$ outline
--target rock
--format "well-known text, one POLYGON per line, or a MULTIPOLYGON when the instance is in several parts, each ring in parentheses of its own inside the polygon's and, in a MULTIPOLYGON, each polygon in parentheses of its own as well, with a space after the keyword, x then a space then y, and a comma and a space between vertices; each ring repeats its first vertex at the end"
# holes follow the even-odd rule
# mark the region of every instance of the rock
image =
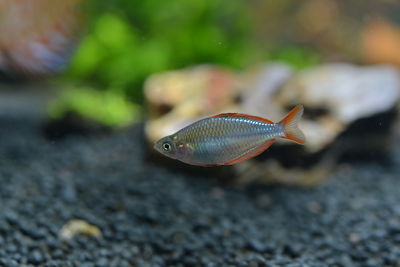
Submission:
POLYGON ((352 243, 359 243, 361 240, 361 238, 359 234, 355 233, 351 233, 350 235, 349 233, 348 240, 352 243))
POLYGON ((307 138, 306 148, 311 151, 317 151, 322 149, 330 143, 354 121, 387 111, 394 107, 400 98, 400 74, 399 70, 388 66, 382 66, 360 67, 348 64, 328 64, 302 71, 291 79, 285 85, 278 93, 276 99, 280 104, 281 107, 289 106, 301 103, 305 106, 306 114, 308 109, 313 110, 319 110, 325 112, 320 117, 308 119, 306 117, 302 122, 302 128, 307 138))
POLYGON ((38 251, 34 251, 29 255, 28 260, 28 262, 37 266, 37 265, 41 265, 39 264, 43 261, 43 257, 42 254, 38 251))
POLYGON ((231 71, 215 66, 200 66, 183 70, 157 74, 150 77, 145 84, 145 95, 146 99, 149 104, 150 118, 146 126, 146 133, 151 141, 155 141, 164 136, 192 122, 199 117, 218 112, 227 107, 232 106, 235 100, 235 93, 232 86, 235 82, 235 77, 231 71))
POLYGON ((71 239, 75 236, 79 234, 80 235, 86 235, 90 236, 97 237, 97 238, 102 236, 100 229, 96 226, 90 224, 85 221, 81 220, 76 220, 76 219, 68 222, 62 227, 59 233, 60 238, 65 239, 71 239))
POLYGON ((242 100, 240 106, 241 112, 254 115, 278 119, 283 115, 280 113, 279 104, 274 100, 274 96, 281 88, 293 75, 293 69, 288 65, 281 63, 270 63, 246 70, 240 75, 239 86, 239 93, 242 100))
POLYGON ((357 66, 349 64, 326 64, 296 72, 287 64, 270 62, 238 73, 213 66, 194 67, 178 71, 163 73, 150 77, 145 86, 145 95, 150 107, 151 116, 146 124, 146 135, 150 143, 174 132, 193 122, 209 115, 227 112, 240 112, 265 117, 273 121, 280 121, 295 104, 303 104, 305 108, 304 116, 300 123, 300 127, 306 135, 306 142, 304 146, 295 146, 290 142, 278 142, 257 158, 233 166, 233 177, 241 183, 262 182, 275 182, 291 184, 311 185, 322 182, 339 158, 351 155, 355 158, 366 158, 370 155, 382 157, 391 148, 389 135, 393 122, 395 108, 400 98, 400 71, 394 67, 384 66, 357 66))
POLYGON ((314 201, 310 201, 312 202, 307 203, 307 208, 311 213, 318 214, 322 212, 322 207, 320 203, 314 201))

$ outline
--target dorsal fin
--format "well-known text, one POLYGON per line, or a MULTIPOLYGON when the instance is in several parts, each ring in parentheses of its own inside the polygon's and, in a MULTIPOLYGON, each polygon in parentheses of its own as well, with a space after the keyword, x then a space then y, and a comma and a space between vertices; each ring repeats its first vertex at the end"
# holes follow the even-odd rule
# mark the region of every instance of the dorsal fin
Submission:
POLYGON ((223 113, 216 115, 212 116, 212 118, 221 117, 225 117, 240 118, 244 118, 253 120, 265 123, 274 124, 274 122, 265 118, 262 117, 245 114, 239 113, 223 113))

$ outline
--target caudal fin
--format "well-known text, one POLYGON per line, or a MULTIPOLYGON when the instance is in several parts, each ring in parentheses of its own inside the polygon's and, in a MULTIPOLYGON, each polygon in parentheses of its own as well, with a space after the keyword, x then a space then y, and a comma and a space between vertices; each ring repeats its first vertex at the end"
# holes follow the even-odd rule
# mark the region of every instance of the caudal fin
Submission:
POLYGON ((292 109, 279 123, 282 126, 285 133, 284 139, 288 139, 295 142, 300 144, 304 144, 305 142, 305 137, 303 133, 298 127, 298 123, 300 119, 303 114, 304 109, 302 105, 298 105, 292 109))

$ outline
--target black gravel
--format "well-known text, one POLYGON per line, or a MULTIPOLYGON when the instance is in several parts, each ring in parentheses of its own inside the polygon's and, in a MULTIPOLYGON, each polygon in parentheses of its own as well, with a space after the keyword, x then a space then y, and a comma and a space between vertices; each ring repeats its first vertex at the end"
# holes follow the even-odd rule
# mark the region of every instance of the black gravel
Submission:
POLYGON ((253 186, 241 189, 219 181, 210 175, 181 173, 148 158, 140 125, 124 132, 86 137, 71 137, 55 142, 48 141, 43 137, 40 117, 8 114, 0 117, 0 266, 176 266, 400 266, 400 167, 395 164, 384 166, 377 164, 341 164, 326 183, 314 189, 291 188, 280 186, 253 186), (103 237, 77 236, 71 240, 60 240, 58 233, 62 226, 72 219, 82 219, 100 228, 103 237))

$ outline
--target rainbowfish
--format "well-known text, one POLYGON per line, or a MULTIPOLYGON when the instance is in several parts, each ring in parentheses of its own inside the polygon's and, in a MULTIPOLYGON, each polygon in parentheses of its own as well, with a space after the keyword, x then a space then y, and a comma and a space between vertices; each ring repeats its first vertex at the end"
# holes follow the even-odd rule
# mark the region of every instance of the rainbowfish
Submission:
POLYGON ((83 32, 84 17, 82 8, 83 0, 0 0, 0 70, 8 74, 16 74, 17 76, 40 77, 51 75, 60 72, 65 68, 77 45, 83 32))
POLYGON ((155 143, 154 148, 161 153, 171 158, 193 165, 207 166, 230 165, 241 162, 250 158, 257 156, 268 148, 279 138, 288 139, 299 144, 305 144, 305 136, 297 125, 303 113, 304 109, 302 105, 298 105, 291 110, 280 122, 276 123, 264 118, 245 114, 235 113, 224 113, 200 120, 186 127, 171 135, 164 137, 155 143))

